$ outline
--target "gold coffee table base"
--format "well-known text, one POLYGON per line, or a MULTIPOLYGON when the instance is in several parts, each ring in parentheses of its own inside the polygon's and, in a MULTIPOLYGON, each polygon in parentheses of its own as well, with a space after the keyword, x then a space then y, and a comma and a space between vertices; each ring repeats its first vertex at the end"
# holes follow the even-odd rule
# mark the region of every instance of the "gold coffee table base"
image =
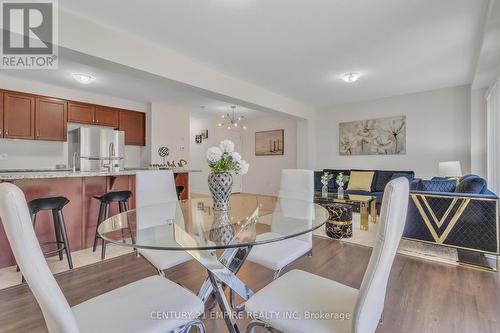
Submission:
POLYGON ((360 195, 345 195, 340 199, 336 193, 328 193, 328 197, 323 197, 321 192, 318 193, 315 193, 315 202, 319 204, 324 203, 333 202, 338 203, 342 203, 359 205, 360 219, 360 229, 364 231, 369 231, 369 222, 377 223, 376 197, 372 196, 360 195))

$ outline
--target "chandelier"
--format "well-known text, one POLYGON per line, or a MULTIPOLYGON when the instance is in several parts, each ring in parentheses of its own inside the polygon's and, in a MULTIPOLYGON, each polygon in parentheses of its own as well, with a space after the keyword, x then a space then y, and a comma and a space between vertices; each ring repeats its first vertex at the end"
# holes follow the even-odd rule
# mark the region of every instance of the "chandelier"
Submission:
POLYGON ((231 106, 232 112, 221 116, 222 120, 222 121, 218 123, 219 128, 220 127, 226 127, 228 130, 241 128, 246 131, 247 127, 241 122, 244 120, 244 116, 235 117, 235 112, 236 106, 232 105, 234 106, 231 106))

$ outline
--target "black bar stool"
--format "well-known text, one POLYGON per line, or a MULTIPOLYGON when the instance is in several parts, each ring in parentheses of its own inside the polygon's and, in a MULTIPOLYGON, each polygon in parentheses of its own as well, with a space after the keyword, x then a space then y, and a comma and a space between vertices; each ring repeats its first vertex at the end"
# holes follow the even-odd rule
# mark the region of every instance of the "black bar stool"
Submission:
POLYGON ((97 229, 101 223, 109 217, 109 207, 112 202, 118 202, 119 210, 120 213, 124 212, 128 210, 128 201, 132 194, 132 191, 117 191, 113 192, 109 192, 101 196, 95 196, 94 198, 100 201, 100 205, 97 222, 95 235, 93 247, 93 252, 97 251, 96 250, 98 238, 102 239, 102 244, 101 259, 104 260, 105 258, 106 244, 105 240, 100 237, 97 231, 97 229))
MULTIPOLYGON (((65 205, 69 203, 68 199, 64 197, 50 197, 44 198, 35 199, 29 202, 28 205, 31 215, 33 226, 35 229, 37 213, 43 210, 51 210, 52 212, 56 242, 48 242, 40 243, 40 247, 51 244, 56 244, 58 249, 54 251, 44 252, 44 256, 50 256, 51 254, 58 253, 60 260, 63 260, 63 250, 66 254, 67 260, 69 268, 72 269, 73 265, 71 256, 70 247, 68 239, 63 215, 62 210, 65 205)), ((16 268, 19 272, 19 267, 16 268)))

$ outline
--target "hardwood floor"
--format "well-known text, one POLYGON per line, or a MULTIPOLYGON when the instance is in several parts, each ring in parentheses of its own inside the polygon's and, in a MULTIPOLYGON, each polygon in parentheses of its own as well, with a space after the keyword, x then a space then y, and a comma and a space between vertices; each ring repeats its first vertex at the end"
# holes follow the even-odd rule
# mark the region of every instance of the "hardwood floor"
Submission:
MULTIPOLYGON (((377 333, 394 332, 437 332, 441 333, 454 332, 474 333, 485 332, 500 332, 500 278, 498 273, 486 272, 463 267, 458 267, 424 261, 416 258, 397 255, 391 274, 385 304, 383 324, 379 326, 377 333)), ((155 274, 155 270, 144 260, 131 255, 127 255, 112 260, 66 272, 57 275, 57 280, 70 304, 74 305, 100 294, 144 277, 155 274)), ((315 237, 313 258, 304 258, 288 269, 299 268, 332 279, 353 287, 359 288, 371 252, 370 248, 363 247, 315 237)), ((0 291, 0 332, 47 332, 42 315, 34 298, 26 285, 0 291)), ((167 276, 172 280, 181 283, 188 288, 196 292, 207 275, 197 262, 192 261, 167 270, 167 276)), ((258 290, 270 282, 272 278, 271 272, 259 266, 247 262, 239 275, 253 290, 258 290)), ((206 320, 207 332, 226 332, 224 321, 220 320, 206 320)), ((247 323, 241 322, 241 328, 245 328, 247 323)))

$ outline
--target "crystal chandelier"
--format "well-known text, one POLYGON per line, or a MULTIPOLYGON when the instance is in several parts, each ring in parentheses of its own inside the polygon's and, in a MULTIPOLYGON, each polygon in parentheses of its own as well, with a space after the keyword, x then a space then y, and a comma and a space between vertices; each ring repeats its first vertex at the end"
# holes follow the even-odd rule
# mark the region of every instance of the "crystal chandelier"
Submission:
POLYGON ((241 128, 246 131, 247 127, 241 122, 244 120, 244 116, 235 117, 235 112, 236 106, 232 105, 234 106, 231 106, 232 112, 221 116, 222 120, 222 121, 218 123, 219 128, 220 127, 225 127, 229 130, 234 129, 241 128))

